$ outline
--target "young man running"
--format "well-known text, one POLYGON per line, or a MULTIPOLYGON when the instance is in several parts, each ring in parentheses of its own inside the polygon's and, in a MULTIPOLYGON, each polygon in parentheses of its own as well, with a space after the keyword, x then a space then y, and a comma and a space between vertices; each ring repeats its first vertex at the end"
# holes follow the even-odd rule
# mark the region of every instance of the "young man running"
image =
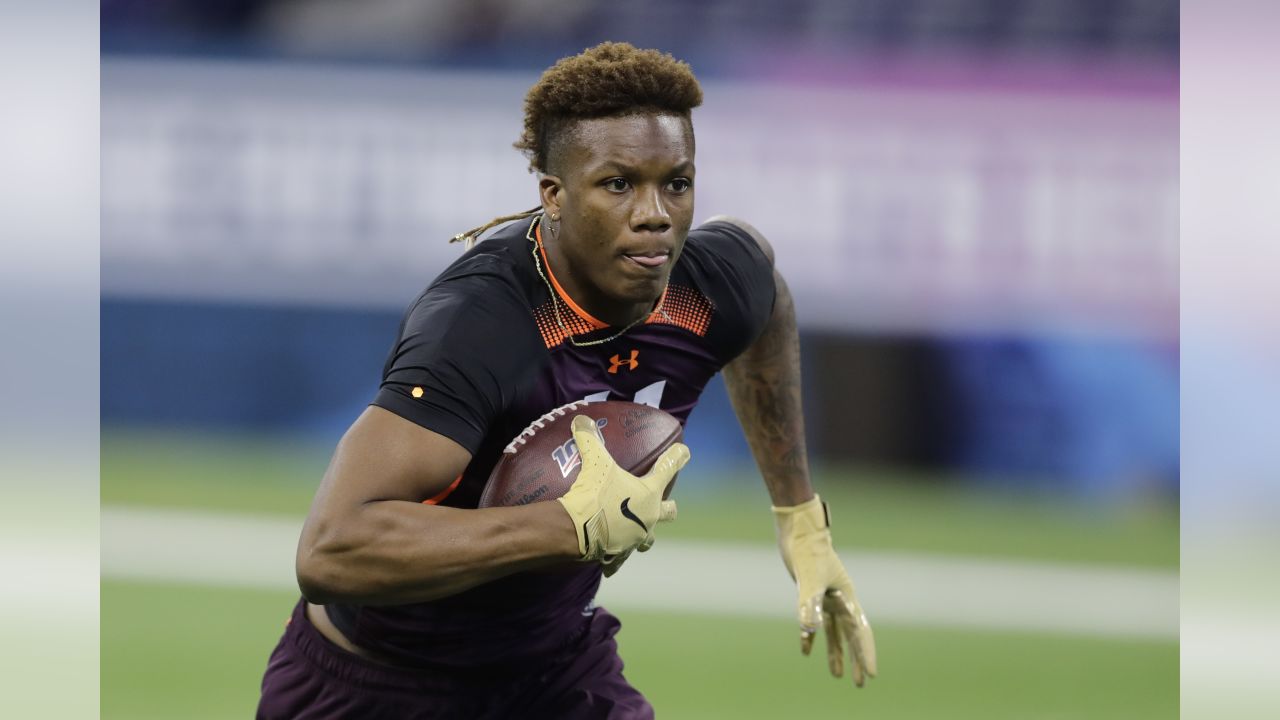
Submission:
POLYGON ((810 488, 801 411, 798 341, 791 295, 773 267, 773 249, 755 229, 741 220, 719 216, 692 230, 695 178, 692 109, 702 102, 701 88, 687 65, 659 52, 606 42, 550 67, 526 95, 524 133, 517 143, 538 176, 539 207, 459 235, 469 243, 499 225, 434 281, 407 310, 376 398, 341 440, 309 513, 298 547, 297 570, 303 598, 268 664, 258 714, 259 718, 653 718, 653 708, 624 678, 614 638, 620 622, 592 601, 603 576, 616 572, 634 549, 648 549, 655 524, 675 517, 661 490, 690 457, 683 444, 669 449, 646 478, 635 478, 616 466, 584 417, 573 422, 584 470, 563 500, 477 510, 485 482, 506 444, 533 420, 572 401, 624 400, 658 406, 684 422, 714 373, 724 370, 732 401, 771 497, 783 559, 798 584, 802 651, 808 653, 816 632, 826 632, 831 673, 842 675, 847 645, 856 685, 875 674, 874 640, 848 576, 832 548, 825 508, 810 488), (624 489, 647 529, 620 517, 609 499, 624 489))

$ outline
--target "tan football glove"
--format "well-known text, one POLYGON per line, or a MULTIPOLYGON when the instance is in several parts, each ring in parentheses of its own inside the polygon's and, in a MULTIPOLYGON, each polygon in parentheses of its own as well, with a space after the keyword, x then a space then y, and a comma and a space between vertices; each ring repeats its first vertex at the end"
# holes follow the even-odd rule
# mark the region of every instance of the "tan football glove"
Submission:
POLYGON ((801 630, 801 651, 807 656, 811 651, 814 635, 821 625, 826 631, 829 667, 833 676, 842 677, 844 668, 844 644, 849 646, 853 662, 852 675, 855 685, 863 687, 866 677, 876 677, 876 653, 872 630, 856 597, 854 586, 832 546, 826 506, 816 497, 794 507, 773 507, 782 558, 798 587, 798 613, 801 630))
POLYGON ((676 516, 676 502, 662 499, 663 492, 674 476, 689 461, 690 453, 685 444, 677 443, 665 451, 645 476, 637 477, 620 468, 606 449, 596 424, 591 418, 579 415, 572 420, 573 436, 582 461, 578 477, 565 495, 558 499, 572 518, 577 532, 581 559, 585 561, 604 561, 608 574, 613 574, 632 550, 647 551, 654 541, 653 530, 658 523, 674 520, 676 516))

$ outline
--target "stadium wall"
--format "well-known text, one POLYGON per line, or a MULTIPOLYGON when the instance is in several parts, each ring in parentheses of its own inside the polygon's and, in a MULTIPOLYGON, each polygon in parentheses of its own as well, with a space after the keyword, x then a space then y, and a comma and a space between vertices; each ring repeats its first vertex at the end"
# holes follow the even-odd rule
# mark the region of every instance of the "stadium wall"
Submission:
MULTIPOLYGON (((766 233, 796 294, 806 354, 809 426, 818 460, 930 466, 989 481, 1063 485, 1094 494, 1150 485, 1177 487, 1177 86, 1078 82, 1047 91, 1025 72, 1008 88, 935 80, 924 86, 874 74, 806 84, 804 68, 789 66, 769 82, 706 81, 707 104, 694 114, 699 136, 699 219, 722 212, 745 215, 766 233)), ((460 251, 444 241, 454 233, 537 202, 524 160, 509 145, 518 134, 520 99, 535 75, 527 72, 105 57, 102 64, 102 422, 317 433, 335 438, 372 395, 403 306, 460 251)), ((748 455, 718 382, 690 422, 702 458, 740 463, 748 455)))
MULTIPOLYGON (((812 455, 817 462, 913 467, 939 471, 972 481, 1071 490, 1090 497, 1140 490, 1176 491, 1178 476, 1177 347, 1053 339, 888 337, 808 332, 804 334, 805 398, 812 455)), ((109 298, 102 302, 101 412, 103 424, 241 432, 301 433, 332 444, 372 398, 401 317, 399 311, 109 298)), ((750 458, 722 383, 717 377, 690 420, 687 437, 706 467, 742 467, 750 458)))

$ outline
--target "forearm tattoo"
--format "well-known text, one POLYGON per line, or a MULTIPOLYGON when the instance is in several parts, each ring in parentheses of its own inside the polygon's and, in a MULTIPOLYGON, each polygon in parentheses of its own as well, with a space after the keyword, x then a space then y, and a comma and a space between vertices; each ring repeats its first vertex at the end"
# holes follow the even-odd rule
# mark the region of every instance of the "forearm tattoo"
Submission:
POLYGON ((811 497, 802 409, 799 344, 793 299, 783 279, 775 272, 777 292, 773 313, 762 334, 750 348, 725 368, 724 375, 730 398, 761 473, 773 503, 779 506, 799 504, 811 497))

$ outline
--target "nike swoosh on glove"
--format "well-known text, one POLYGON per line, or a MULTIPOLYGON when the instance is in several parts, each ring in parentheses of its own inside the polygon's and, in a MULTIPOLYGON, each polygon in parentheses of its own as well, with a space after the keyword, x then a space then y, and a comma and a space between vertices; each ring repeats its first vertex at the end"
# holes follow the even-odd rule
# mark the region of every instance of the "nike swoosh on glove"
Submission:
POLYGON ((654 541, 653 531, 658 523, 675 520, 676 502, 662 499, 663 492, 675 475, 690 460, 689 448, 678 442, 665 451, 647 474, 638 478, 619 467, 607 450, 596 423, 590 418, 580 414, 572 420, 572 433, 581 458, 579 475, 567 493, 558 499, 572 518, 578 535, 582 561, 602 561, 613 566, 605 569, 615 571, 631 550, 649 550, 654 541))

